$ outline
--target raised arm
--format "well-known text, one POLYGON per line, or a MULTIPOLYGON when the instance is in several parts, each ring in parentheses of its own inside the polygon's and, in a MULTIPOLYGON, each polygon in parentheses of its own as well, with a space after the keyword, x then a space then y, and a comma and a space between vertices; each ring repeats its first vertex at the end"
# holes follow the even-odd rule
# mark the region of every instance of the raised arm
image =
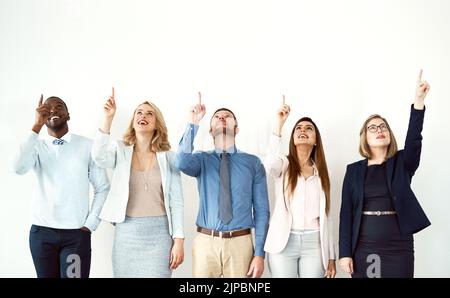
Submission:
POLYGON ((423 80, 422 78, 423 70, 421 69, 417 78, 416 85, 415 99, 414 104, 414 108, 417 110, 423 110, 424 108, 424 101, 427 94, 429 92, 430 86, 427 81, 423 80))
POLYGON ((407 170, 413 175, 417 169, 419 165, 420 161, 421 150, 422 144, 422 137, 421 132, 422 132, 425 109, 424 101, 427 94, 430 88, 430 86, 426 81, 422 79, 422 70, 420 70, 417 80, 416 85, 415 98, 413 106, 411 107, 411 111, 408 129, 406 138, 405 142, 404 153, 404 163, 407 170))
POLYGON ((103 168, 114 168, 116 164, 117 144, 111 141, 110 131, 116 110, 115 95, 115 91, 113 86, 112 91, 112 95, 108 99, 104 105, 103 109, 104 115, 103 122, 101 127, 97 133, 92 148, 91 154, 93 159, 97 165, 103 168))
POLYGON ((284 170, 287 168, 288 162, 286 157, 280 153, 281 133, 284 124, 290 113, 290 106, 285 103, 285 97, 283 94, 282 99, 281 107, 278 109, 274 126, 269 142, 268 150, 264 159, 264 165, 267 173, 277 178, 280 177, 284 170))
POLYGON ((43 97, 42 93, 35 113, 35 120, 30 133, 26 139, 22 143, 14 159, 13 166, 14 171, 18 174, 22 175, 29 171, 36 164, 37 156, 36 146, 38 143, 38 136, 42 127, 47 121, 49 117, 50 113, 49 107, 43 103, 43 97))
POLYGON ((201 164, 201 154, 198 153, 196 154, 193 153, 194 149, 193 147, 194 139, 198 131, 200 121, 202 120, 206 112, 205 104, 202 104, 201 95, 199 91, 199 99, 198 103, 190 108, 189 113, 189 122, 183 135, 180 141, 175 163, 176 167, 181 171, 187 175, 191 176, 196 177, 200 174, 201 164))

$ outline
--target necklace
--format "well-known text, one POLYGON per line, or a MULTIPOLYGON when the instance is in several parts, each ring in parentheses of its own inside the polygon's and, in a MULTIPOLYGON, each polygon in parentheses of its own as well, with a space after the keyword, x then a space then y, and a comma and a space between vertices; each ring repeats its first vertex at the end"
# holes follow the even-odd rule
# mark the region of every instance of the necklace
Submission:
MULTIPOLYGON (((147 191, 148 189, 148 181, 144 171, 138 171, 141 172, 142 177, 143 177, 144 186, 144 190, 147 191)), ((139 169, 142 169, 141 163, 137 153, 136 152, 135 150, 134 152, 137 159, 139 169)))

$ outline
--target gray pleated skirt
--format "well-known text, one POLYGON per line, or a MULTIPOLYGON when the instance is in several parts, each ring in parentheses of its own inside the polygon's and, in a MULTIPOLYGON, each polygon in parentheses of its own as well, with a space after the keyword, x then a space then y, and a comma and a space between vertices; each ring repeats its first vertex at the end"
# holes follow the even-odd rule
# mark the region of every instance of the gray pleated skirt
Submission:
POLYGON ((116 224, 113 248, 112 259, 114 277, 123 278, 170 278, 172 273, 169 267, 170 252, 172 245, 172 239, 169 233, 168 221, 167 216, 144 217, 127 217, 123 223, 116 224))

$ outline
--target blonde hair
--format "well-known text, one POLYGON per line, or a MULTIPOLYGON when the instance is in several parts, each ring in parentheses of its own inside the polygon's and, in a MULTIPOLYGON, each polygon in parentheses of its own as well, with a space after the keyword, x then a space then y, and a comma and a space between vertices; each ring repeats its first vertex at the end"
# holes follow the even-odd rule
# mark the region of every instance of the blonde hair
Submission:
POLYGON ((372 114, 374 115, 369 116, 361 128, 360 133, 360 139, 359 152, 363 157, 371 159, 371 151, 369 145, 367 141, 367 126, 370 121, 374 119, 379 119, 383 120, 386 124, 390 135, 390 144, 388 145, 387 152, 385 159, 387 160, 396 154, 398 150, 397 143, 394 135, 386 119, 377 114, 372 114))
POLYGON ((155 152, 167 151, 171 148, 170 144, 168 140, 168 132, 165 121, 161 112, 157 106, 149 101, 146 101, 138 105, 138 106, 134 111, 129 125, 124 135, 123 139, 124 143, 130 146, 136 144, 136 134, 135 130, 133 126, 136 111, 139 106, 145 104, 149 105, 155 112, 156 121, 155 124, 155 130, 151 142, 151 149, 155 152))

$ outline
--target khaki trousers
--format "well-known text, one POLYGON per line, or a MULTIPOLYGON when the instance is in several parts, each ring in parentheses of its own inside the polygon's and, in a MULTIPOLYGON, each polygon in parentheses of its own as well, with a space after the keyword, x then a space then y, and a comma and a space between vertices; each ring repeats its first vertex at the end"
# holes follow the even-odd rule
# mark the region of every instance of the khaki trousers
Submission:
POLYGON ((248 271, 253 257, 253 241, 252 234, 245 235, 232 238, 221 238, 201 233, 197 233, 196 237, 194 238, 192 251, 193 261, 193 277, 200 278, 216 278, 220 277, 231 278, 245 278, 248 271))

